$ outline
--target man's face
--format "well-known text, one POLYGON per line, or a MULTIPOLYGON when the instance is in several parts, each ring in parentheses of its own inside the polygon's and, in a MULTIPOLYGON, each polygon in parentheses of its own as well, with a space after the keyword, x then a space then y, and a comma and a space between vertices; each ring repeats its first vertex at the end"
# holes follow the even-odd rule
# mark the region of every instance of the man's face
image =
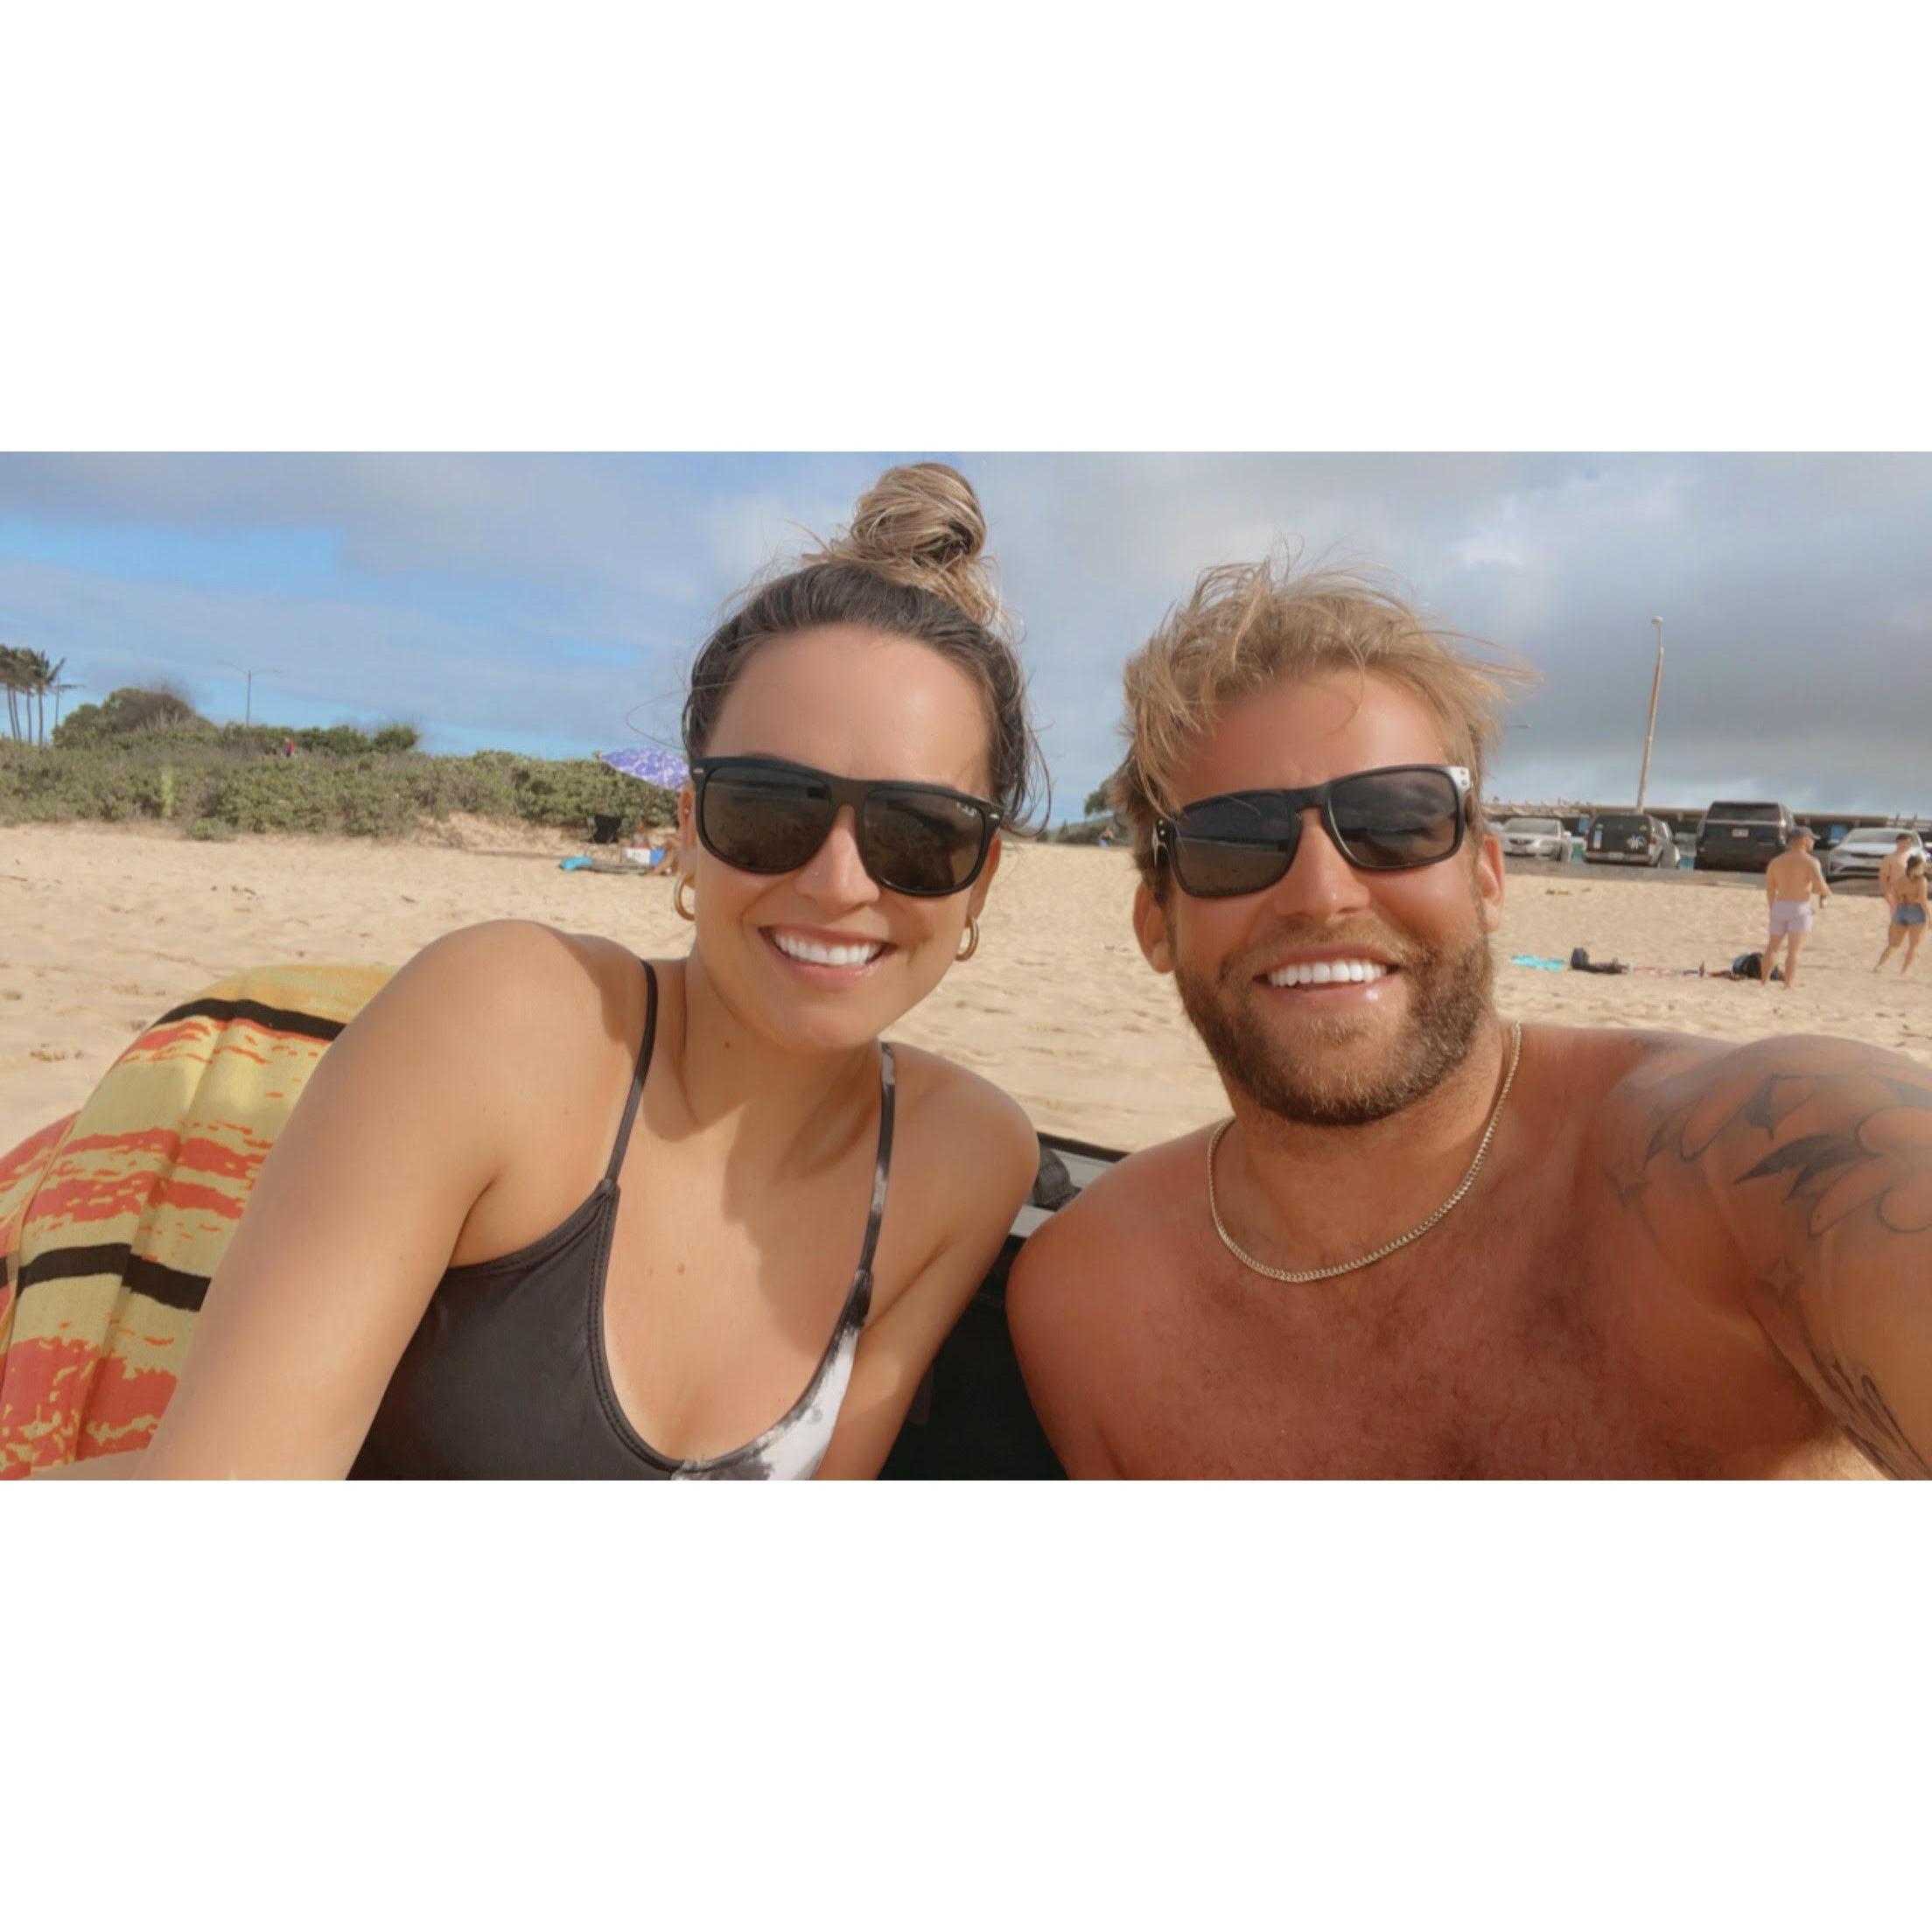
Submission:
MULTIPOLYGON (((1228 1084, 1284 1119, 1318 1124, 1362 1124, 1399 1110, 1431 1092, 1466 1055, 1489 1009, 1491 970, 1488 936, 1500 923, 1503 877, 1500 846, 1494 836, 1470 840, 1450 859, 1411 871, 1376 873, 1351 866, 1311 808, 1289 872, 1270 889, 1235 899, 1190 899, 1169 878, 1166 907, 1144 886, 1136 898, 1135 920, 1143 951, 1158 971, 1174 971, 1184 1006, 1228 1084), (1270 984, 1284 968, 1343 960, 1390 968, 1382 977, 1313 984, 1270 984)), ((1406 690, 1376 678, 1335 674, 1306 682, 1284 683, 1234 705, 1194 748, 1176 788, 1182 803, 1238 790, 1301 788, 1379 766, 1449 763, 1435 719, 1406 690)))

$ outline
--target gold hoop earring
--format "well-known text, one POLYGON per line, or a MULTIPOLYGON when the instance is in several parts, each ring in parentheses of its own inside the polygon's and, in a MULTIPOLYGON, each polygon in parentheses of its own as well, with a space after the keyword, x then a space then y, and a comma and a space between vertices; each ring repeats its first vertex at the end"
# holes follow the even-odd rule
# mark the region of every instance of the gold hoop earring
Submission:
POLYGON ((979 923, 976 916, 970 916, 965 943, 962 948, 956 951, 956 962, 962 962, 973 957, 978 948, 980 934, 979 923))
POLYGON ((680 873, 674 892, 674 908, 681 918, 689 922, 696 922, 695 899, 695 878, 690 873, 680 873), (691 888, 691 900, 687 904, 686 887, 691 888))

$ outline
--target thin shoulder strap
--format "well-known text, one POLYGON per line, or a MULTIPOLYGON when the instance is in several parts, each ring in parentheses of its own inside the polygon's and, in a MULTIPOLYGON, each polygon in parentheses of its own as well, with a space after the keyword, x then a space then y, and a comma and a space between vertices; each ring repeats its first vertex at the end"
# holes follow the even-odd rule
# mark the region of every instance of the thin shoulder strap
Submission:
POLYGON ((645 1027, 623 1116, 605 1179, 614 1185, 623 1161, 641 1096, 654 1046, 657 1010, 657 981, 654 969, 648 961, 640 961, 647 978, 648 996, 645 1027))
POLYGON ((872 1201, 853 1289, 845 1320, 854 1326, 863 1323, 870 1306, 872 1282, 871 1273, 886 1200, 893 1130, 895 1096, 895 1069, 892 1045, 881 1041, 881 1113, 872 1201))

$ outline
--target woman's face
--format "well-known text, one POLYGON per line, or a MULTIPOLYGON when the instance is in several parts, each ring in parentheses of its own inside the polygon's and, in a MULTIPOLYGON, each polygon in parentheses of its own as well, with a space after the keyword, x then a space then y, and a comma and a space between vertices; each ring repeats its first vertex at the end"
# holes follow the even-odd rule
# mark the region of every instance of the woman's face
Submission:
MULTIPOLYGON (((1000 857, 998 837, 975 884, 945 899, 907 896, 880 886, 860 863, 852 808, 843 807, 820 850, 799 870, 777 876, 737 871, 704 848, 696 834, 694 793, 687 787, 680 803, 681 851, 696 883, 697 950, 707 979, 738 1019, 775 1046, 804 1053, 845 1049, 875 1038, 931 991, 952 964, 970 917, 978 914, 1000 857), (830 964, 796 957, 802 949, 876 948, 862 962, 830 964)), ((985 798, 991 789, 985 704, 969 676, 920 642, 853 626, 826 626, 766 641, 754 651, 725 698, 706 754, 774 756, 850 779, 889 779, 942 785, 985 798)))

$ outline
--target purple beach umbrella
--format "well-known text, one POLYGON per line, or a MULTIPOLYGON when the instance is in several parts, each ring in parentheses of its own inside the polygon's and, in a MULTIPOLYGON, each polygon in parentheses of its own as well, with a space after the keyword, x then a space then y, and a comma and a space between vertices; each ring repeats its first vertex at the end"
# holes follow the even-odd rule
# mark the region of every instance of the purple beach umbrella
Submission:
POLYGON ((599 752, 598 760, 622 774, 669 791, 677 791, 689 781, 689 770, 684 760, 675 752, 654 746, 646 746, 599 752))

